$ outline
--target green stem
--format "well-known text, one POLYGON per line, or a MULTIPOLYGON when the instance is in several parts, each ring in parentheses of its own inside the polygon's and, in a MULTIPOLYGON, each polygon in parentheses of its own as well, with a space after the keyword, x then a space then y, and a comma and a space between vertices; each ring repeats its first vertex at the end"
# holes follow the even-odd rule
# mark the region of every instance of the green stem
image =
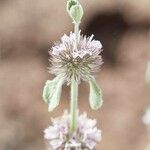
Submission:
POLYGON ((75 49, 77 52, 78 47, 79 37, 79 24, 81 23, 74 23, 74 27, 75 39, 75 49))
MULTIPOLYGON (((73 132, 74 132, 77 126, 77 117, 78 113, 77 115, 78 111, 77 113, 78 109, 78 84, 76 80, 75 79, 74 75, 72 76, 71 85, 71 97, 70 112, 71 117, 70 124, 70 131, 73 132)), ((76 52, 78 50, 79 34, 79 24, 81 23, 75 23, 74 21, 74 25, 75 41, 75 48, 76 52)))
POLYGON ((73 132, 74 132, 77 126, 77 118, 78 104, 78 84, 75 80, 74 75, 71 82, 71 99, 70 112, 71 116, 70 125, 70 131, 73 132))

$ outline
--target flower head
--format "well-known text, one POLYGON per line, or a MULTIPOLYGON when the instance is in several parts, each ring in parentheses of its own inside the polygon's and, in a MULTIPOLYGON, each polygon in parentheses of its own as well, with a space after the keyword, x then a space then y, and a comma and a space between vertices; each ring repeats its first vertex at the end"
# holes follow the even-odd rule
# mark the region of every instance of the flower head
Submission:
POLYGON ((79 149, 77 150, 86 149, 91 150, 95 147, 97 142, 101 140, 101 132, 96 126, 96 120, 88 119, 86 113, 83 114, 78 116, 78 125, 76 130, 72 133, 69 132, 69 121, 70 117, 66 111, 63 116, 59 118, 53 119, 52 120, 52 126, 50 126, 43 132, 45 133, 44 136, 48 143, 49 147, 54 149, 55 150, 65 149, 66 150, 70 150, 75 147, 79 149))
POLYGON ((89 37, 88 37, 81 35, 79 37, 79 41, 76 50, 76 45, 75 34, 71 32, 69 36, 65 35, 61 38, 61 41, 55 44, 49 52, 51 56, 50 60, 51 64, 50 69, 50 73, 57 75, 61 75, 64 76, 67 82, 70 83, 72 77, 74 76, 77 82, 78 81, 79 83, 80 79, 87 80, 89 79, 91 74, 98 71, 102 63, 102 59, 100 54, 102 50, 102 46, 100 42, 101 41, 93 40, 93 35, 89 37))

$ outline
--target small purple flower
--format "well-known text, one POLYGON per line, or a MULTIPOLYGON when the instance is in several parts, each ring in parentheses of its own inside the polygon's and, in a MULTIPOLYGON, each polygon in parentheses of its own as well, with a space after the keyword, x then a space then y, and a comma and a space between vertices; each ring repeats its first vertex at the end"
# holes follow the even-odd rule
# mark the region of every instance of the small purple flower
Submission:
POLYGON ((70 117, 68 113, 66 111, 63 116, 59 118, 52 119, 52 126, 49 126, 44 132, 44 138, 47 140, 48 146, 49 147, 55 150, 63 150, 61 149, 68 150, 72 150, 70 149, 74 147, 78 148, 78 150, 84 149, 93 150, 95 147, 97 142, 101 140, 101 130, 99 130, 96 126, 96 120, 88 119, 86 113, 83 114, 78 116, 78 124, 77 129, 73 132, 75 133, 70 133, 69 128, 69 121, 70 117))
POLYGON ((98 71, 102 63, 102 59, 100 54, 102 50, 102 44, 99 42, 101 41, 93 40, 93 35, 89 37, 83 36, 84 35, 79 35, 79 41, 76 49, 76 46, 75 33, 72 33, 72 31, 68 37, 66 34, 61 38, 60 42, 56 43, 49 52, 51 57, 50 60, 51 64, 50 69, 50 73, 57 75, 55 76, 62 74, 60 75, 64 76, 67 82, 70 83, 71 78, 74 74, 75 79, 79 82, 81 80, 79 79, 88 80, 91 74, 98 71))

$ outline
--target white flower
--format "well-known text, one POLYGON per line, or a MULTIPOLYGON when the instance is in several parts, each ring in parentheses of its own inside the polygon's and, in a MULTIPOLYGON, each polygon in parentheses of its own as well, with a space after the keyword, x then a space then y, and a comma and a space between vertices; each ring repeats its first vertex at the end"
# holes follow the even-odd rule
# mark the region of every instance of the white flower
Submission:
POLYGON ((95 127, 87 130, 85 130, 84 137, 85 140, 84 141, 88 148, 90 149, 94 149, 94 147, 95 147, 97 142, 101 140, 101 131, 99 130, 95 127))
POLYGON ((149 125, 150 127, 150 108, 146 110, 145 114, 142 119, 144 124, 147 125, 149 125))
POLYGON ((60 136, 59 135, 57 128, 55 126, 51 126, 47 128, 44 132, 45 133, 44 138, 50 140, 50 139, 54 139, 60 136), (50 133, 52 134, 49 134, 50 133))
POLYGON ((55 43, 55 44, 49 52, 51 65, 49 69, 50 69, 50 73, 57 75, 55 76, 62 74, 60 75, 64 76, 67 82, 70 83, 71 78, 74 74, 76 80, 77 80, 79 83, 80 79, 87 80, 92 73, 97 72, 98 72, 100 67, 102 63, 102 58, 100 54, 102 51, 102 44, 99 42, 101 41, 93 40, 94 35, 88 37, 81 35, 79 37, 79 41, 76 50, 76 44, 75 35, 76 34, 71 32, 69 36, 66 35, 66 34, 61 38, 60 42, 55 43))
POLYGON ((82 114, 78 116, 78 121, 77 128, 74 133, 71 134, 69 131, 69 121, 70 117, 68 113, 65 112, 63 116, 59 118, 53 119, 52 120, 52 126, 48 127, 44 132, 44 138, 47 140, 49 147, 53 148, 55 150, 63 149, 67 150, 71 150, 71 148, 75 147, 79 149, 77 150, 86 149, 93 150, 95 147, 97 143, 97 142, 101 140, 101 130, 97 129, 96 124, 96 120, 88 119, 86 113, 82 114))

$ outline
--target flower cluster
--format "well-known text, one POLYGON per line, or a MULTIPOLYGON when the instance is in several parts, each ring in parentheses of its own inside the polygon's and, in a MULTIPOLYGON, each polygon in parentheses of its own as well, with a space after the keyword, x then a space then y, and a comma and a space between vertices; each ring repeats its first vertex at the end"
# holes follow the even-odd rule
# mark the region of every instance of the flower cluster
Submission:
POLYGON ((91 74, 98 71, 102 63, 102 59, 100 54, 102 50, 102 46, 100 42, 101 41, 93 40, 93 35, 89 37, 84 36, 79 34, 79 40, 77 45, 76 44, 76 40, 75 33, 72 33, 72 31, 68 37, 66 34, 62 37, 60 42, 56 43, 49 52, 51 57, 50 60, 51 64, 50 69, 50 73, 55 74, 56 76, 61 74, 65 78, 68 83, 72 82, 70 81, 73 75, 78 83, 81 80, 79 79, 87 80, 89 79, 91 74))
POLYGON ((63 150, 61 149, 67 150, 71 150, 74 148, 75 148, 79 150, 87 149, 88 150, 93 150, 96 145, 97 142, 101 140, 101 130, 97 129, 96 124, 96 120, 88 119, 86 113, 82 114, 78 116, 78 122, 76 130, 72 133, 69 130, 69 123, 70 115, 69 115, 66 110, 64 114, 62 117, 58 118, 52 119, 52 126, 49 126, 46 130, 45 128, 44 135, 45 139, 47 140, 48 146, 49 147, 55 150, 63 150))

